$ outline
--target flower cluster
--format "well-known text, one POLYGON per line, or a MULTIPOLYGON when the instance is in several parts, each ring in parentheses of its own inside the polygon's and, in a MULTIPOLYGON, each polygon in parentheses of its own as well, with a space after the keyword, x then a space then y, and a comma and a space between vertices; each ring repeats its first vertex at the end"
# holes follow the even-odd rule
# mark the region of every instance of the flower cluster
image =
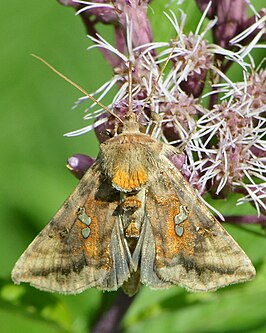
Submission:
MULTIPOLYGON (((113 69, 115 75, 94 93, 99 101, 116 85, 119 90, 108 107, 122 119, 126 115, 128 108, 128 60, 133 63, 132 79, 133 111, 140 115, 139 121, 148 134, 152 131, 157 138, 175 146, 183 153, 174 162, 189 181, 201 194, 209 192, 216 198, 226 198, 230 192, 242 193, 238 203, 251 202, 259 213, 266 214, 266 145, 265 140, 266 86, 266 72, 261 64, 257 65, 252 56, 252 51, 257 48, 263 48, 266 32, 266 10, 256 11, 248 1, 195 1, 203 14, 196 31, 185 34, 186 15, 182 12, 178 15, 171 10, 165 14, 177 33, 171 41, 154 42, 150 23, 147 14, 148 0, 115 0, 111 2, 103 0, 91 2, 69 0, 59 0, 63 4, 74 7, 83 20, 90 38, 101 51, 113 69), (111 45, 97 33, 96 24, 100 22, 114 26, 115 46, 111 45), (232 66, 238 66, 243 78, 242 82, 235 82, 226 74, 232 66), (212 32, 214 43, 210 43, 205 36, 212 32), (248 17, 248 9, 252 9, 254 16, 248 17)), ((87 108, 88 113, 84 119, 95 119, 93 124, 67 135, 79 135, 94 128, 100 142, 107 139, 105 132, 112 133, 116 128, 116 118, 102 109, 94 111, 95 103, 87 108)), ((83 97, 76 104, 83 102, 88 98, 83 97)), ((78 155, 77 160, 83 156, 78 155)))

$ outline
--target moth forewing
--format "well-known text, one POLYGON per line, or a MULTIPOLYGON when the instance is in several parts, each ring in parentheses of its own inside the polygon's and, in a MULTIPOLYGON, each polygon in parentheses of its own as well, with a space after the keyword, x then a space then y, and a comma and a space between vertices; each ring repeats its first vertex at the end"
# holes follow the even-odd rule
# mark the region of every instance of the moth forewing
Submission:
MULTIPOLYGON (((102 180, 98 162, 88 170, 74 191, 61 207, 54 217, 33 241, 17 262, 12 272, 12 278, 15 283, 26 282, 42 290, 74 294, 91 287, 101 287, 105 289, 116 290, 122 283, 109 285, 105 282, 110 275, 109 281, 113 281, 111 277, 114 267, 113 262, 117 262, 120 258, 120 267, 127 265, 127 260, 123 251, 116 252, 119 246, 116 223, 116 216, 112 215, 118 204, 118 197, 113 195, 112 189, 102 180)), ((130 272, 123 272, 124 280, 130 272)))
POLYGON ((230 284, 246 281, 255 277, 255 270, 250 260, 239 246, 209 211, 182 175, 163 153, 160 155, 162 168, 160 174, 160 181, 154 181, 154 185, 150 188, 150 203, 147 204, 148 214, 153 214, 151 221, 155 238, 156 250, 155 271, 162 280, 183 286, 192 291, 206 291, 215 290, 230 284))

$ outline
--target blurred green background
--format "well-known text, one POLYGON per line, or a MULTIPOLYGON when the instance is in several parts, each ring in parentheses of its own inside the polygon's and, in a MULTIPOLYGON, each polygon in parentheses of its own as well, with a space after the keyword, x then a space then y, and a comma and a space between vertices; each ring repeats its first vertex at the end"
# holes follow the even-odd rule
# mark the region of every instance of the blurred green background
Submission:
MULTIPOLYGON (((83 127, 87 124, 82 120, 83 108, 71 109, 73 102, 81 95, 73 87, 63 81, 42 64, 32 57, 29 53, 36 53, 90 92, 94 90, 111 77, 112 72, 98 50, 85 51, 89 44, 80 18, 75 16, 71 8, 65 8, 54 1, 15 1, 3 2, 0 11, 1 25, 0 35, 1 41, 0 63, 1 69, 1 118, 0 122, 1 176, 0 212, 1 216, 0 249, 0 326, 3 333, 26 332, 37 333, 68 332, 79 333, 88 332, 93 323, 116 297, 116 293, 103 293, 93 289, 76 296, 65 296, 38 291, 26 285, 14 286, 10 279, 10 273, 15 262, 31 241, 49 220, 78 183, 69 173, 65 167, 66 159, 74 153, 83 153, 96 156, 98 145, 93 133, 73 138, 62 137, 64 133, 83 127)), ((214 293, 194 294, 188 293, 177 286, 164 291, 154 291, 144 288, 138 294, 121 325, 126 333, 141 332, 167 333, 188 332, 266 332, 266 240, 260 226, 240 227, 228 226, 229 231, 251 258, 257 270, 257 278, 253 281, 245 284, 228 287, 214 293)), ((157 40, 166 40, 174 35, 162 13, 164 1, 158 0, 151 4, 155 12, 150 12, 157 40)), ((234 214, 246 214, 255 212, 247 205, 236 208, 233 200, 216 202, 215 205, 223 212, 234 214)), ((187 7, 190 14, 187 27, 194 29, 201 15, 192 1, 187 1, 183 7, 187 7)), ((261 8, 264 1, 253 1, 257 9, 261 8)), ((104 28, 103 33, 107 36, 110 29, 104 28)), ((177 5, 171 6, 177 13, 177 5)), ((261 50, 257 57, 263 58, 261 50)))

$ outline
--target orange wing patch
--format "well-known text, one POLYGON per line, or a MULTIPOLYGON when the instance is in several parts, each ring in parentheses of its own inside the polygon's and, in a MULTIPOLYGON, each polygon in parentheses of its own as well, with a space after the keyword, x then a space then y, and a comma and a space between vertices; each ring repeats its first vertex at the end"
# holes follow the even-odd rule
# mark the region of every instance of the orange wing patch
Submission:
POLYGON ((133 171, 129 172, 126 170, 117 169, 114 175, 112 180, 113 186, 119 190, 123 191, 128 192, 139 189, 146 183, 148 178, 148 174, 146 170, 143 168, 138 168, 133 171))
POLYGON ((97 268, 97 265, 104 267, 106 270, 110 270, 112 266, 112 260, 110 256, 110 251, 109 246, 111 237, 112 225, 107 222, 106 224, 99 223, 99 220, 103 221, 108 218, 104 216, 97 216, 97 211, 100 215, 100 213, 105 211, 102 206, 106 205, 106 202, 101 202, 94 200, 88 200, 85 207, 80 207, 77 213, 77 218, 75 222, 75 225, 78 231, 78 236, 83 246, 88 261, 93 263, 97 268))
POLYGON ((182 251, 187 256, 193 256, 196 237, 193 227, 189 221, 189 211, 185 210, 187 215, 183 215, 184 208, 175 196, 163 197, 155 198, 154 206, 156 205, 155 211, 157 210, 158 214, 157 218, 158 222, 157 226, 153 225, 156 242, 156 255, 158 262, 158 269, 160 266, 160 259, 162 259, 161 265, 164 266, 166 261, 170 261, 182 251), (181 217, 178 223, 178 217, 181 217))

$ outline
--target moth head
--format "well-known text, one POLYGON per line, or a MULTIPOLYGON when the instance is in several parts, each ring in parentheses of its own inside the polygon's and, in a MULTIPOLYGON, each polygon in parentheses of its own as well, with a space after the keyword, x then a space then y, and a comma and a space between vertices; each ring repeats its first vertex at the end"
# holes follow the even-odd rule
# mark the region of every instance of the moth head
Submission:
POLYGON ((140 132, 139 122, 138 121, 138 115, 132 112, 126 116, 122 126, 122 133, 136 133, 140 132))

